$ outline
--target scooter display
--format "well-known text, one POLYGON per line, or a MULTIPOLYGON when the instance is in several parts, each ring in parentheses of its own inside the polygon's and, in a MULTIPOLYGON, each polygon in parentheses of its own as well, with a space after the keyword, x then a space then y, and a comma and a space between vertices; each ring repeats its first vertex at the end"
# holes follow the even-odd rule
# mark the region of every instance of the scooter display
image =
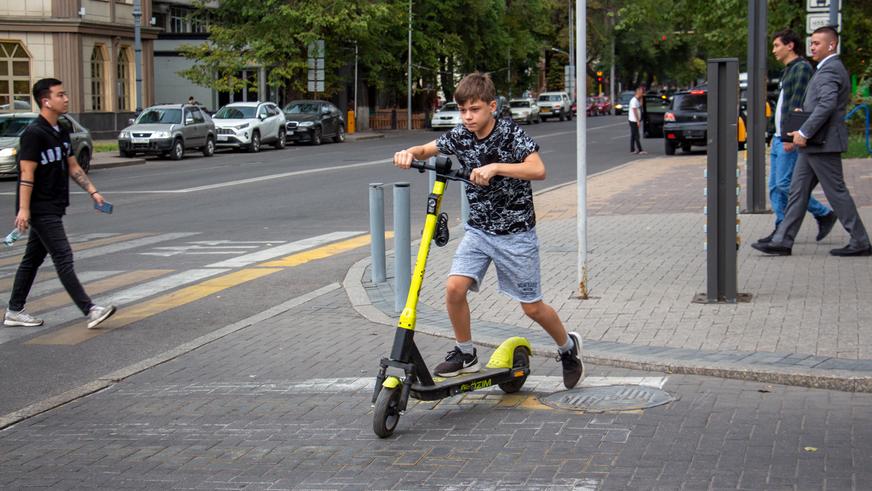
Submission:
POLYGON ((447 214, 440 212, 441 202, 448 180, 469 182, 469 171, 462 169, 451 170, 452 162, 446 157, 437 157, 434 164, 423 161, 412 161, 412 167, 422 172, 429 170, 435 172, 436 178, 427 200, 426 219, 405 305, 398 321, 390 356, 381 360, 372 398, 374 411, 373 428, 375 434, 382 438, 390 437, 394 432, 401 416, 406 410, 409 397, 424 401, 440 400, 460 393, 488 388, 497 385, 506 393, 514 393, 522 388, 530 371, 529 359, 532 351, 529 341, 522 337, 512 337, 505 340, 494 352, 485 368, 475 373, 470 373, 448 378, 436 377, 431 375, 414 341, 417 305, 432 241, 441 246, 446 245, 449 239, 447 214))

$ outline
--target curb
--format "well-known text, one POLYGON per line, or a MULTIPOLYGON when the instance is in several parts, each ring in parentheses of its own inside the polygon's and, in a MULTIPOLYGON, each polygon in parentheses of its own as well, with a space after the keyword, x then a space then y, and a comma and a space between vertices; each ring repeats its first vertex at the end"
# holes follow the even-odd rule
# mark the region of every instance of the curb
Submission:
POLYGON ((127 378, 191 352, 209 343, 278 315, 323 295, 339 289, 341 285, 333 283, 294 298, 264 311, 221 328, 154 356, 99 377, 95 380, 57 395, 29 405, 0 417, 0 430, 35 416, 105 389, 127 378))
MULTIPOLYGON (((101 169, 108 168, 123 167, 146 164, 146 160, 143 158, 122 158, 116 155, 107 155, 105 158, 109 161, 105 162, 95 162, 92 160, 90 169, 101 169)), ((110 154, 114 152, 101 152, 101 154, 110 154)))
POLYGON ((346 134, 346 139, 353 142, 367 140, 384 138, 386 136, 381 133, 365 133, 361 134, 355 133, 354 136, 346 134))

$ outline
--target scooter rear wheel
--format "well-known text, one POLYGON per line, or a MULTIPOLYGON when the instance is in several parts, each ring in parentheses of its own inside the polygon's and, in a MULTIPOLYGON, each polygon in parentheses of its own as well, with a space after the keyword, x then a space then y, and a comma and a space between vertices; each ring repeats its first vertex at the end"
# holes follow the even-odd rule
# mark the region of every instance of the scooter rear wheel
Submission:
MULTIPOLYGON (((520 346, 515 348, 513 355, 513 368, 525 368, 529 367, 529 358, 530 354, 526 347, 520 346)), ((520 390, 526 381, 527 375, 523 377, 512 380, 512 381, 499 384, 499 387, 506 393, 514 393, 520 390)))
POLYGON ((399 408, 400 396, 400 387, 392 388, 382 387, 377 398, 374 411, 373 428, 375 434, 381 438, 386 438, 392 435, 398 423, 400 416, 399 408))

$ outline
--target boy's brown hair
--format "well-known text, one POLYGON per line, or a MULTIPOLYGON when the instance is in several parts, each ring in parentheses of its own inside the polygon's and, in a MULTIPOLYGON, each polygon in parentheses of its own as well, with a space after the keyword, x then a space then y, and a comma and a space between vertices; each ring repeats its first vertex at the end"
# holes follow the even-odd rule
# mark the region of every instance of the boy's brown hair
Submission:
POLYGON ((485 103, 490 103, 496 99, 495 88, 490 76, 486 73, 476 71, 465 76, 458 84, 454 96, 455 102, 460 105, 473 101, 479 100, 485 103))

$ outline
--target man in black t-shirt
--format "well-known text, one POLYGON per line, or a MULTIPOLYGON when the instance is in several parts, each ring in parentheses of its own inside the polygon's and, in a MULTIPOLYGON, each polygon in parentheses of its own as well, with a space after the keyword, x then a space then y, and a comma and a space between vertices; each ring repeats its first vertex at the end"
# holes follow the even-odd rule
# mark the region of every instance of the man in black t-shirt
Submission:
POLYGON ((33 87, 33 96, 40 109, 40 116, 24 130, 20 138, 19 167, 15 225, 21 233, 32 227, 24 254, 16 274, 10 299, 4 319, 4 325, 33 327, 42 325, 44 321, 24 312, 24 306, 39 268, 49 253, 61 282, 78 307, 88 319, 88 328, 94 328, 113 314, 116 310, 114 306, 100 306, 93 304, 74 272, 72 251, 63 226, 62 218, 69 203, 69 177, 90 194, 97 205, 102 205, 104 200, 78 163, 73 153, 69 133, 58 124, 58 117, 67 112, 69 100, 60 80, 50 78, 39 80, 33 87))

